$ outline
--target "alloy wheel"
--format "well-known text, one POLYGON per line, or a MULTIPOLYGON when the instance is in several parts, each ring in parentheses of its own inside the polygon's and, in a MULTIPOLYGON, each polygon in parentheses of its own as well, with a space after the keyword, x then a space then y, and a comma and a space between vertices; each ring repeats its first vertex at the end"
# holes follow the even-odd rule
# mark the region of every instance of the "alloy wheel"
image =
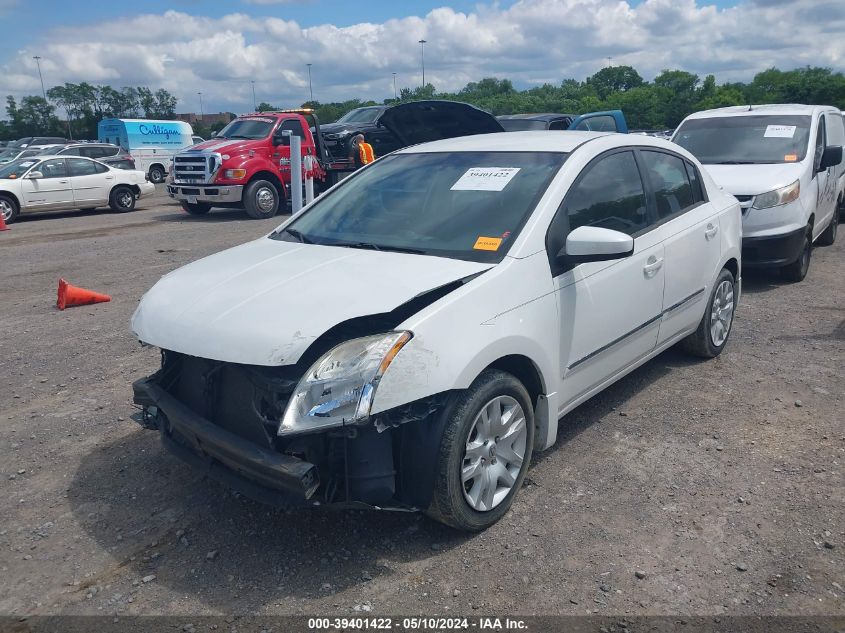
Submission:
POLYGON ((12 217, 13 211, 11 204, 6 200, 0 199, 0 214, 2 214, 4 221, 8 221, 12 217))
POLYGON ((734 310, 734 290, 733 283, 729 280, 725 279, 720 282, 716 290, 711 307, 710 332, 712 343, 717 347, 721 347, 725 342, 730 331, 734 310))

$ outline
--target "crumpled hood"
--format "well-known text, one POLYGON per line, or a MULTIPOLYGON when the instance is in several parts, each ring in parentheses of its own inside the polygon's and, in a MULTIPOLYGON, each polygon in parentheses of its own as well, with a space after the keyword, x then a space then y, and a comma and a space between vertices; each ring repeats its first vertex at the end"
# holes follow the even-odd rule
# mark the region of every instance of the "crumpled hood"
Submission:
POLYGON ((275 366, 295 363, 315 339, 332 327, 351 318, 388 312, 425 292, 488 269, 492 265, 437 257, 285 242, 265 237, 194 262, 163 277, 142 299, 132 319, 131 328, 141 341, 158 347, 208 359, 254 365, 275 366))
POLYGON ((755 195, 771 191, 790 184, 799 179, 805 167, 802 163, 786 163, 782 164, 724 165, 705 164, 703 166, 719 186, 732 195, 755 195))

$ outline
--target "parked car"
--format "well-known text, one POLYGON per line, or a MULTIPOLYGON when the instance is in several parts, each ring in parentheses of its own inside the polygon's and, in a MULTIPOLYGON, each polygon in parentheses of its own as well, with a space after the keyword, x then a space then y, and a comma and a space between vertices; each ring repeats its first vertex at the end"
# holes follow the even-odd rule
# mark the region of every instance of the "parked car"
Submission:
POLYGON ((354 109, 346 113, 335 122, 322 124, 322 132, 329 158, 332 163, 345 163, 349 161, 349 156, 355 150, 352 146, 353 138, 358 134, 364 134, 366 141, 372 145, 376 156, 382 156, 402 147, 402 144, 389 129, 379 123, 379 118, 390 106, 367 106, 354 109))
POLYGON ((845 169, 842 158, 845 130, 839 110, 826 106, 773 104, 754 106, 735 106, 699 112, 688 116, 676 130, 673 141, 697 156, 717 183, 740 200, 743 212, 743 260, 746 267, 780 268, 788 280, 802 281, 808 272, 813 244, 830 245, 835 241, 838 225, 836 210, 845 196, 842 174, 845 169))
POLYGON ((44 149, 40 147, 36 147, 28 149, 22 149, 18 147, 12 147, 0 152, 0 165, 7 164, 18 159, 31 157, 40 153, 44 149))
POLYGON ((206 140, 202 137, 197 135, 192 135, 191 139, 193 145, 204 142, 206 140))
POLYGON ((37 146, 43 147, 50 145, 68 143, 67 139, 60 137, 40 137, 35 136, 31 137, 25 137, 9 143, 9 147, 27 148, 37 146))
POLYGON ((139 341, 163 349, 161 371, 134 384, 134 401, 143 408, 143 425, 159 431, 165 446, 206 473, 265 503, 333 503, 423 510, 442 522, 464 530, 484 530, 504 515, 519 490, 533 451, 554 445, 561 416, 676 342, 695 355, 714 358, 726 347, 740 290, 741 211, 735 198, 719 189, 690 153, 664 140, 615 134, 526 132, 480 135, 416 145, 380 159, 350 176, 265 237, 202 259, 163 277, 142 299, 131 321, 139 341))
MULTIPOLYGON (((285 132, 300 137, 302 156, 310 155, 316 159, 315 188, 321 192, 357 167, 346 158, 337 161, 330 152, 319 122, 313 111, 308 108, 242 115, 223 128, 215 138, 182 151, 175 156, 168 186, 169 196, 180 201, 184 210, 192 214, 206 214, 214 206, 244 208, 249 216, 256 219, 269 218, 285 208, 290 192, 290 138, 285 132)), ((379 117, 379 124, 390 133, 399 147, 433 140, 480 133, 501 132, 502 128, 492 115, 471 105, 449 101, 431 100, 407 103, 386 108, 379 117)))
POLYGON ((91 142, 80 142, 71 144, 48 147, 41 151, 41 155, 81 156, 94 159, 112 167, 135 170, 135 162, 132 156, 120 146, 112 144, 91 142))
POLYGON ((148 182, 143 172, 112 168, 89 158, 69 156, 35 156, 17 160, 0 167, 0 210, 6 223, 15 222, 21 213, 32 211, 83 209, 87 210, 108 205, 114 212, 126 212, 134 210, 137 199, 155 193, 154 185, 148 182))
POLYGON ((497 119, 506 131, 553 130, 574 130, 627 133, 628 127, 622 111, 618 110, 595 112, 580 115, 552 113, 499 115, 497 119))

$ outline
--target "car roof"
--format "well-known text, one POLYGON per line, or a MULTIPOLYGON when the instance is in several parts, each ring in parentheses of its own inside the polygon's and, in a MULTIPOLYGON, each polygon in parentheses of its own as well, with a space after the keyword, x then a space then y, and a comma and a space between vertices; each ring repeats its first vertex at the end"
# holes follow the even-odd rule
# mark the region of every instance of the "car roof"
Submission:
POLYGON ((527 120, 550 121, 560 118, 573 118, 577 115, 560 113, 535 113, 531 114, 517 114, 501 115, 496 117, 497 119, 510 120, 527 120))
POLYGON ((400 153, 488 151, 570 152, 583 143, 610 134, 605 132, 559 131, 542 131, 505 132, 482 134, 445 139, 417 145, 399 151, 400 153))
POLYGON ((709 118, 728 116, 780 115, 811 115, 823 111, 837 110, 833 106, 794 104, 767 104, 753 105, 730 106, 697 112, 689 115, 688 119, 709 118))

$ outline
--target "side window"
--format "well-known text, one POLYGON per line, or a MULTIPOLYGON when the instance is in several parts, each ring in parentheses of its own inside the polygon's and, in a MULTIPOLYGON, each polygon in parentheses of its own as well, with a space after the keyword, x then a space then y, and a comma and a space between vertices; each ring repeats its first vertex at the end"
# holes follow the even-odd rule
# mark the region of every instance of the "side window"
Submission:
POLYGON ((61 154, 67 156, 77 156, 81 155, 80 148, 76 147, 71 147, 60 151, 61 154))
POLYGON ((690 181, 692 194, 694 203, 697 203, 706 201, 704 194, 703 188, 698 171, 692 163, 686 162, 685 163, 687 174, 690 181))
POLYGON ((821 159, 824 151, 826 142, 825 121, 824 116, 820 114, 819 118, 816 138, 814 160, 814 169, 818 169, 818 167, 821 163, 821 159))
POLYGON ((663 219, 683 211, 694 204, 692 189, 683 159, 676 156, 660 152, 643 150, 640 154, 644 160, 653 189, 659 218, 663 219))
POLYGON ((610 155, 587 167, 577 183, 568 192, 565 202, 565 208, 570 231, 581 226, 596 226, 620 231, 632 235, 646 228, 649 224, 643 185, 637 165, 632 152, 626 151, 610 155))
POLYGON ((104 173, 108 171, 109 171, 109 167, 103 164, 99 163, 94 163, 94 167, 97 173, 104 173))
POLYGON ((80 148, 76 148, 74 155, 78 156, 89 157, 95 157, 95 148, 87 147, 82 147, 80 148))
POLYGON ((571 119, 567 118, 563 119, 560 119, 553 121, 549 124, 549 130, 568 130, 571 123, 571 119))
POLYGON ((579 122, 576 128, 577 130, 607 132, 616 132, 617 130, 615 119, 609 115, 602 115, 598 116, 590 117, 579 122))
POLYGON ((71 176, 82 176, 96 174, 98 171, 94 162, 83 158, 69 158, 67 159, 69 171, 71 176))
POLYGON ((291 131, 293 135, 296 135, 304 139, 305 137, 304 131, 300 121, 297 119, 284 119, 278 128, 280 132, 287 130, 291 131))
POLYGON ((40 171, 45 179, 50 178, 63 178, 67 176, 67 172, 65 164, 65 159, 58 158, 44 161, 33 169, 37 171, 40 171))

